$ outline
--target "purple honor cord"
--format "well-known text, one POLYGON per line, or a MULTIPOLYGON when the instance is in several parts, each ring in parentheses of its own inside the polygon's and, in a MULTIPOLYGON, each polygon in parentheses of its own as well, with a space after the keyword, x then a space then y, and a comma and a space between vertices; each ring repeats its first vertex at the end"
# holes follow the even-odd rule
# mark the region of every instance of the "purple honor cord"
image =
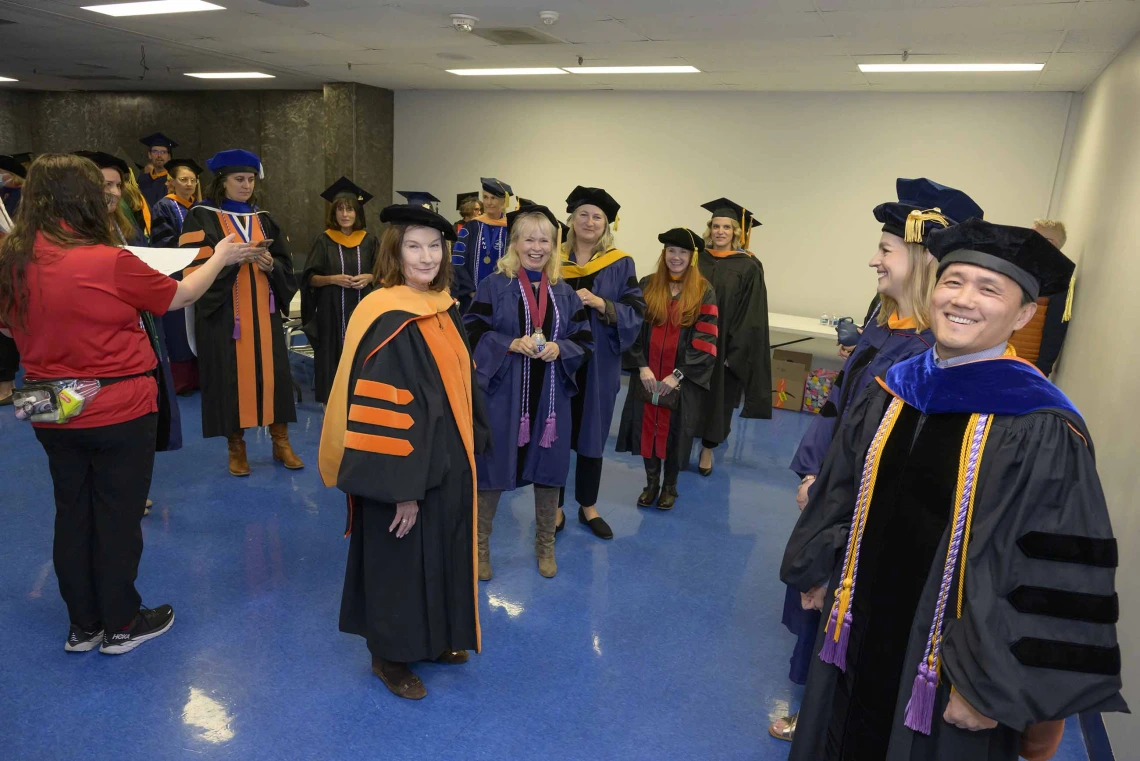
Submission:
MULTIPOLYGON (((539 442, 540 447, 549 449, 557 438, 555 404, 555 379, 554 362, 548 364, 548 413, 541 438, 539 442)), ((531 423, 529 411, 530 399, 530 357, 523 356, 523 372, 522 409, 517 443, 519 447, 529 444, 531 423)), ((518 279, 525 315, 525 335, 531 335, 535 329, 527 295, 522 289, 530 286, 526 273, 522 273, 523 276, 518 279)), ((552 335, 548 343, 557 340, 561 324, 560 313, 556 301, 549 285, 547 285, 550 303, 554 313, 554 322, 552 335)))

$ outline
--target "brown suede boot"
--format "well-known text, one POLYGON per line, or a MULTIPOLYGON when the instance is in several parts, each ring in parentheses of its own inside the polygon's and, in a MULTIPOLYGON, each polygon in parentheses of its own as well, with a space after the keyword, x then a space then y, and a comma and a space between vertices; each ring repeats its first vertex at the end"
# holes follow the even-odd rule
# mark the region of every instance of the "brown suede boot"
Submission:
POLYGON ((480 581, 486 581, 491 579, 493 575, 489 550, 489 538, 492 532, 492 526, 502 491, 478 491, 477 531, 478 577, 480 581))
POLYGON ((251 473, 247 458, 243 429, 228 435, 229 471, 234 476, 247 476, 251 473))
POLYGON ((304 467, 304 462, 294 453, 289 440, 287 423, 274 423, 269 426, 272 443, 273 460, 283 463, 287 469, 300 469, 304 467))
POLYGON ((536 531, 535 548, 539 571, 541 575, 547 578, 553 578, 557 573, 557 566, 554 555, 555 535, 559 496, 559 490, 555 488, 544 488, 535 486, 536 515, 536 531))

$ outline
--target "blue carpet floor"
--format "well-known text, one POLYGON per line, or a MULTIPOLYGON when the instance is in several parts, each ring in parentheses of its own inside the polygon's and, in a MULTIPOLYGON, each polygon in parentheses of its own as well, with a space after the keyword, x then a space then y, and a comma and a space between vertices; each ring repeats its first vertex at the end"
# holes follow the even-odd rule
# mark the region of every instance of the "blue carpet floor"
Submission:
MULTIPOLYGON (((503 498, 492 539, 495 579, 480 586, 484 652, 465 666, 419 666, 430 696, 418 704, 397 699, 372 675, 364 641, 336 630, 346 551, 344 498, 321 486, 315 465, 322 413, 313 403, 302 405, 291 437, 308 467, 294 473, 273 464, 265 431, 247 433, 253 475, 243 480, 227 475, 224 439, 201 440, 199 398, 180 399, 187 445, 181 452, 158 455, 138 587, 147 605, 173 604, 178 619, 169 633, 123 657, 65 653, 67 620, 51 564, 53 505, 45 458, 29 427, 0 409, 0 463, 5 474, 0 522, 0 616, 10 641, 0 674, 0 758, 18 761, 90 758, 189 759, 521 759, 714 759, 783 760, 790 746, 767 737, 766 724, 799 700, 787 676, 792 637, 779 624, 784 591, 776 576, 783 548, 795 519, 795 477, 786 467, 810 416, 779 411, 772 421, 738 421, 710 479, 685 471, 679 480, 680 500, 671 514, 634 507, 644 479, 639 459, 607 455, 599 509, 616 533, 612 543, 595 539, 568 510, 569 525, 557 540, 558 577, 548 580, 538 576, 533 553, 533 496, 529 488, 503 498)), ((1074 723, 1057 758, 1066 761, 1087 758, 1074 723)))

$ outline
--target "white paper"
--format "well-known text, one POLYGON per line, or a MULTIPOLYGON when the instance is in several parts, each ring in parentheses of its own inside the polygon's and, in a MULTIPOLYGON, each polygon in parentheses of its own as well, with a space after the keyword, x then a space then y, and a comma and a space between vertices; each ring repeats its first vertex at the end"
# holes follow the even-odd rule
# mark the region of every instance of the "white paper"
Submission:
POLYGON ((154 269, 166 275, 171 275, 182 270, 191 263, 198 252, 198 249, 190 248, 185 249, 179 248, 157 248, 135 247, 125 247, 137 256, 145 263, 154 269))

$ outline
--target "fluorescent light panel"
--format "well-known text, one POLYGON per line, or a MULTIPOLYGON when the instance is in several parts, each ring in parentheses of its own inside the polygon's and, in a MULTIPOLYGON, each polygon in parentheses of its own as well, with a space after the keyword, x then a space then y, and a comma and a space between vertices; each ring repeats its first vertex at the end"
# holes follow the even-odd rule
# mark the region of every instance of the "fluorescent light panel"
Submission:
POLYGON ((186 76, 202 79, 252 79, 275 78, 275 75, 258 72, 202 72, 198 73, 185 73, 186 76))
POLYGON ((567 72, 559 68, 495 68, 493 69, 460 69, 446 70, 450 73, 462 76, 510 76, 533 75, 557 75, 566 74, 567 72))
POLYGON ((702 73, 696 67, 684 65, 686 66, 625 66, 607 67, 603 66, 587 67, 566 67, 565 70, 573 74, 669 74, 702 73))
POLYGON ((11 78, 5 77, 0 76, 0 82, 15 82, 19 81, 19 80, 11 78))
POLYGON ((166 14, 218 10, 226 10, 223 6, 200 0, 154 0, 146 2, 135 2, 88 6, 81 7, 85 10, 116 17, 123 17, 166 14))
POLYGON ((1037 72, 1042 70, 1046 64, 1040 63, 1014 63, 1010 64, 992 63, 932 64, 908 64, 859 64, 860 71, 866 73, 964 73, 987 72, 1037 72))

